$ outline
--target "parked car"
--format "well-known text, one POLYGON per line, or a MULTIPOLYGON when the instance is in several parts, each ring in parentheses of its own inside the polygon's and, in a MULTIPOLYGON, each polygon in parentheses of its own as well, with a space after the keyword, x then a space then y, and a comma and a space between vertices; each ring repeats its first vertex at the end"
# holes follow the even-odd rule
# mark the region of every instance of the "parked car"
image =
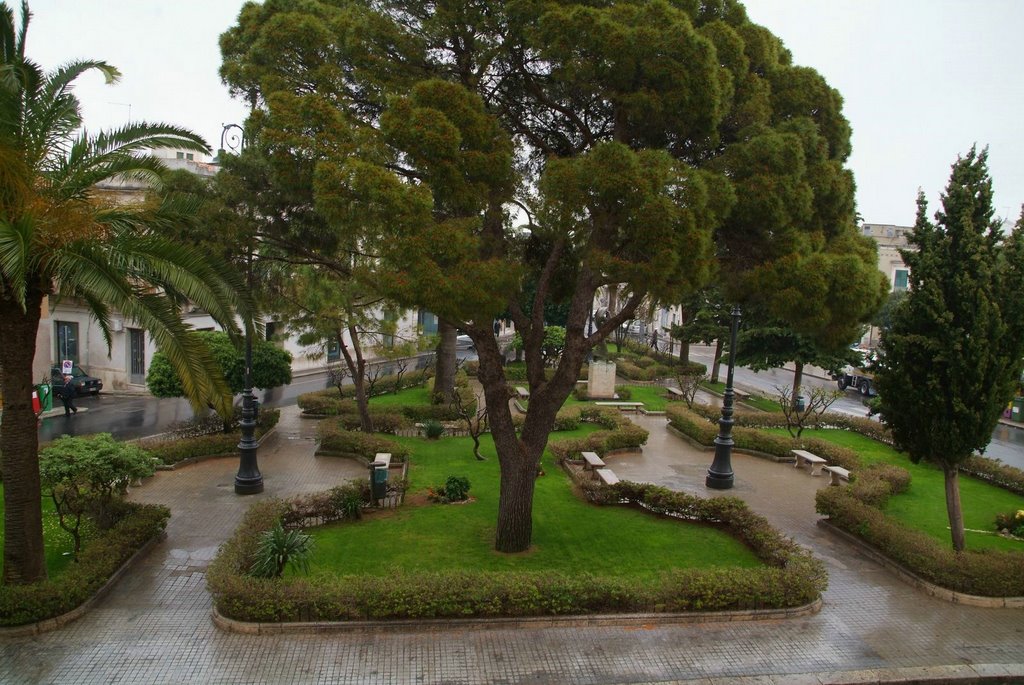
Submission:
MULTIPOLYGON (((87 394, 97 395, 102 390, 103 384, 99 378, 91 376, 84 372, 79 365, 73 365, 71 375, 76 397, 87 394)), ((63 388, 64 382, 61 367, 56 365, 51 367, 51 384, 54 396, 60 398, 63 394, 63 388)))
POLYGON ((473 349, 474 345, 470 336, 463 334, 457 335, 456 344, 456 349, 473 349))

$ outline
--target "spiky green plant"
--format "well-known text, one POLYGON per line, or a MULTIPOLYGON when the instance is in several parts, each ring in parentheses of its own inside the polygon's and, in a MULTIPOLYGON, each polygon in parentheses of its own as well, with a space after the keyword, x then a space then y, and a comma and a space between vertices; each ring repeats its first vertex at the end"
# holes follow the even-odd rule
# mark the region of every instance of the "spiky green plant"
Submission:
POLYGON ((313 544, 312 538, 298 530, 286 530, 279 520, 273 528, 261 534, 250 574, 257 577, 268 578, 279 578, 290 563, 303 573, 308 573, 313 544))

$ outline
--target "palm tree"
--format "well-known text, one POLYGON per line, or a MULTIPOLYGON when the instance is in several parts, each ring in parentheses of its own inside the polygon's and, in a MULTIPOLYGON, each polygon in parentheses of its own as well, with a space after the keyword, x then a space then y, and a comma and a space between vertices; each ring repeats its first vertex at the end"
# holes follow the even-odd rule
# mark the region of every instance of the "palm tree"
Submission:
POLYGON ((205 141, 187 130, 164 124, 135 123, 93 137, 83 130, 79 102, 70 89, 81 74, 95 69, 113 83, 119 76, 117 69, 101 61, 76 61, 48 73, 25 56, 25 41, 31 13, 23 1, 20 26, 7 2, 0 2, 0 319, 4 337, 0 349, 0 388, 5 404, 0 436, 5 505, 3 584, 29 583, 45 578, 36 420, 31 407, 32 367, 42 303, 49 294, 78 299, 91 310, 110 348, 110 316, 116 310, 146 329, 175 366, 193 405, 230 402, 230 394, 208 351, 181 320, 180 305, 187 301, 196 302, 237 337, 236 312, 251 326, 253 307, 239 277, 194 249, 162 239, 153 229, 181 219, 191 207, 177 199, 136 205, 106 205, 91 191, 97 182, 117 177, 158 184, 166 169, 146 151, 166 147, 208 152, 205 141))

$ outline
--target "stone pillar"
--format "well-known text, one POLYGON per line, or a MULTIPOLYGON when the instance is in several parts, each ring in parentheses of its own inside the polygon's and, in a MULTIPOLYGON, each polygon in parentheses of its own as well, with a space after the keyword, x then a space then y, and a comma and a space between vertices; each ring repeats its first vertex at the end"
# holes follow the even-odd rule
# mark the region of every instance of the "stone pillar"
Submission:
POLYGON ((610 361, 603 361, 594 360, 589 364, 588 383, 588 399, 613 399, 615 394, 616 364, 610 361))

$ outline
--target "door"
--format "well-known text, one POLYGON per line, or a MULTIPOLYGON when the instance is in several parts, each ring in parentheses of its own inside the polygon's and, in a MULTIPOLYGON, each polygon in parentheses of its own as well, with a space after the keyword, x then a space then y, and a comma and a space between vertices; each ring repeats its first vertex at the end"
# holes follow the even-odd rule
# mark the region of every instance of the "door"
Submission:
POLYGON ((63 360, 70 360, 75 363, 80 363, 78 348, 78 326, 77 322, 55 321, 56 333, 56 338, 57 346, 55 363, 58 367, 63 360))
POLYGON ((145 333, 143 329, 128 329, 129 335, 129 383, 134 384, 141 385, 145 383, 145 374, 146 370, 145 357, 145 333))

